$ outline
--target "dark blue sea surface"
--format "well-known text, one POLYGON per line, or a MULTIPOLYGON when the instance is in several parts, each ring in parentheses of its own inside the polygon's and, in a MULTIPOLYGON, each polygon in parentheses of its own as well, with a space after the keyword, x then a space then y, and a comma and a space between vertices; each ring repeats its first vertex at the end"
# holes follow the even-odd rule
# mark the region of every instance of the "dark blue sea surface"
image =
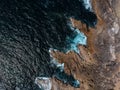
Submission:
MULTIPOLYGON (((16 87, 20 88, 20 90, 37 90, 35 85, 34 83, 35 77, 37 77, 43 75, 47 77, 52 77, 54 73, 56 76, 59 72, 60 73, 58 68, 56 69, 50 65, 50 60, 51 62, 49 50, 51 48, 56 49, 62 52, 68 52, 69 50, 73 51, 78 52, 77 45, 80 44, 85 45, 86 43, 86 36, 78 30, 74 29, 73 31, 68 24, 69 22, 70 24, 70 17, 77 19, 84 23, 88 26, 94 27, 96 25, 97 19, 96 15, 88 9, 86 9, 84 5, 82 0, 0 0, 0 82, 2 82, 7 90, 15 90, 16 87), (55 74, 56 70, 58 70, 57 73, 56 72, 55 74)), ((74 86, 72 83, 72 81, 68 80, 69 85, 70 84, 74 86)), ((65 75, 66 78, 67 76, 67 75, 63 72, 62 71, 61 75, 65 75)), ((72 80, 76 80, 73 77, 72 78, 72 80)), ((68 79, 72 76, 68 76, 69 77, 68 79)))

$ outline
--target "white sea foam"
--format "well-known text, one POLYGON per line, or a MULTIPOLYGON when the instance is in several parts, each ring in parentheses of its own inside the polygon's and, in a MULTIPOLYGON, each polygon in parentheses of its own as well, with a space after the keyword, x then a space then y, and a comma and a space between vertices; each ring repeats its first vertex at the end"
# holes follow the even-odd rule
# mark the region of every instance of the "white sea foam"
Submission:
MULTIPOLYGON (((75 53, 79 53, 79 50, 78 45, 86 45, 87 43, 87 37, 83 34, 85 33, 83 33, 78 29, 74 29, 73 34, 74 37, 69 36, 67 37, 66 38, 67 45, 66 46, 68 47, 64 48, 66 49, 62 51, 66 53, 67 53, 71 51, 74 51, 75 53)), ((59 51, 59 50, 51 48, 49 49, 49 53, 52 53, 50 52, 52 51, 59 51)), ((50 55, 50 57, 52 57, 51 54, 50 55)))
POLYGON ((85 34, 79 31, 81 30, 75 29, 73 34, 75 34, 75 37, 73 38, 67 37, 67 41, 71 41, 70 42, 69 44, 71 44, 67 46, 69 46, 66 50, 67 54, 69 51, 75 51, 73 52, 79 53, 78 45, 86 45, 87 41, 87 37, 84 35, 85 34))
POLYGON ((51 90, 52 86, 52 82, 51 82, 50 78, 46 77, 36 77, 35 82, 39 87, 40 89, 45 90, 51 90))
POLYGON ((92 10, 91 1, 92 0, 83 0, 84 2, 85 8, 91 10, 92 10))
POLYGON ((51 61, 50 62, 52 67, 60 68, 61 72, 64 71, 64 63, 60 64, 62 63, 59 63, 50 53, 51 59, 51 61))

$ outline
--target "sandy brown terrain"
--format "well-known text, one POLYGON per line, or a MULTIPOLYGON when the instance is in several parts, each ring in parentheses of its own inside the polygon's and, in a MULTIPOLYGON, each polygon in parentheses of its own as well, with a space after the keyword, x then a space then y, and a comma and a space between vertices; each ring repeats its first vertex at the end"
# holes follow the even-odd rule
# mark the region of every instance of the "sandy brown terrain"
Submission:
POLYGON ((79 80, 80 80, 81 84, 80 88, 74 88, 68 85, 66 85, 59 81, 55 79, 51 80, 53 81, 53 86, 52 90, 120 90, 120 31, 119 27, 120 23, 120 10, 119 5, 120 7, 120 1, 118 0, 92 0, 93 8, 98 18, 98 22, 95 28, 89 28, 89 32, 87 29, 85 25, 81 24, 81 22, 73 19, 70 20, 73 22, 73 26, 80 29, 86 35, 88 39, 88 43, 86 47, 82 46, 79 46, 80 51, 80 55, 78 55, 73 52, 67 53, 69 54, 64 54, 60 52, 53 52, 52 54, 60 63, 64 63, 65 65, 65 71, 66 73, 74 75, 75 78, 79 80))

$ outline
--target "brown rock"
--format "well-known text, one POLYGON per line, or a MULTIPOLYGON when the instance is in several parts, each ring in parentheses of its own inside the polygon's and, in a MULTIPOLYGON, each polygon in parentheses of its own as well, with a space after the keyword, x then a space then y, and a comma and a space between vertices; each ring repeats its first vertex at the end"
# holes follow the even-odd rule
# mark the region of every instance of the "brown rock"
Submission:
POLYGON ((79 46, 80 51, 80 55, 78 55, 72 52, 65 54, 58 52, 53 52, 52 55, 59 60, 60 63, 64 63, 65 65, 65 71, 66 73, 74 75, 75 78, 81 81, 81 87, 79 88, 74 88, 68 85, 63 84, 60 81, 53 79, 53 89, 51 90, 120 90, 120 32, 119 27, 120 11, 119 9, 120 1, 112 0, 92 0, 93 7, 95 12, 96 12, 98 19, 98 23, 95 29, 90 28, 89 33, 85 25, 83 24, 79 21, 72 19, 71 20, 76 28, 78 28, 83 32, 84 32, 88 39, 88 43, 86 48, 83 46, 79 46))

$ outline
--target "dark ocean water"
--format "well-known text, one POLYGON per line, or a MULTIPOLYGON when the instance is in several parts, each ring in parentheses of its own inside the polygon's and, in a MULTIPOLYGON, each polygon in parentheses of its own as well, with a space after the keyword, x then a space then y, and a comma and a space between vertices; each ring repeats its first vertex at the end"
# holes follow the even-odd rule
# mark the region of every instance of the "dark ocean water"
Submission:
POLYGON ((74 30, 71 30, 70 26, 67 24, 70 22, 69 18, 72 17, 78 20, 80 20, 88 26, 94 27, 97 21, 96 15, 88 10, 86 10, 84 6, 82 1, 76 0, 0 0, 0 82, 2 82, 7 90, 15 90, 16 87, 18 87, 22 90, 37 90, 35 85, 34 83, 35 77, 43 75, 51 78, 55 71, 54 67, 51 67, 50 62, 50 58, 49 49, 52 48, 64 52, 70 48, 71 47, 70 45, 72 41, 76 40, 75 38, 77 35, 74 30), (65 39, 68 38, 69 36, 69 39, 65 39))

